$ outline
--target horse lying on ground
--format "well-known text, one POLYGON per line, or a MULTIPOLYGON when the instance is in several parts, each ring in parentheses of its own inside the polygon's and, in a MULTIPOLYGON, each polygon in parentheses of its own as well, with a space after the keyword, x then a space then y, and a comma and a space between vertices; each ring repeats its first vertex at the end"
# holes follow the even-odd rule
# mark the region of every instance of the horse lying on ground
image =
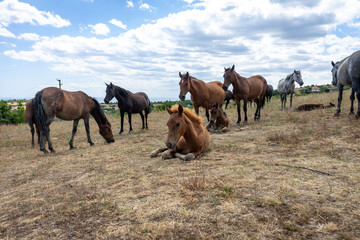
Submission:
POLYGON ((150 157, 156 157, 158 153, 162 152, 162 158, 167 159, 176 157, 182 160, 188 161, 195 159, 198 155, 202 153, 208 149, 210 144, 210 136, 208 132, 203 125, 200 117, 193 113, 187 108, 183 108, 182 105, 174 105, 170 110, 167 106, 166 109, 170 115, 169 119, 167 123, 168 129, 168 135, 167 139, 165 143, 167 147, 157 149, 153 151, 150 155, 150 157))
POLYGON ((335 107, 335 104, 334 104, 330 102, 330 104, 326 106, 325 106, 322 104, 311 103, 307 104, 302 104, 296 107, 295 110, 296 111, 310 111, 316 109, 321 109, 335 107))
POLYGON ((34 137, 34 136, 35 129, 38 137, 38 143, 40 143, 40 131, 36 124, 35 114, 34 109, 33 102, 34 104, 34 98, 31 99, 27 101, 25 106, 26 106, 24 114, 25 119, 30 127, 30 131, 32 136, 32 143, 31 143, 33 147, 35 146, 34 137), (34 126, 35 124, 35 128, 34 130, 34 126))
POLYGON ((71 92, 52 87, 48 87, 38 92, 35 97, 34 107, 36 123, 40 130, 40 150, 47 154, 48 152, 45 148, 45 140, 47 140, 50 152, 54 152, 50 137, 50 131, 49 127, 55 117, 65 120, 74 120, 73 125, 72 136, 69 142, 70 149, 74 149, 73 142, 74 136, 76 133, 79 120, 83 118, 88 140, 91 146, 94 145, 90 137, 89 120, 89 116, 92 115, 99 126, 99 132, 108 143, 114 142, 111 126, 106 117, 97 100, 80 91, 76 92, 71 92))
POLYGON ((220 107, 219 107, 217 103, 213 105, 212 106, 210 111, 211 117, 211 119, 206 128, 208 131, 220 129, 223 132, 227 131, 228 123, 229 125, 229 120, 225 112, 224 113, 220 107))

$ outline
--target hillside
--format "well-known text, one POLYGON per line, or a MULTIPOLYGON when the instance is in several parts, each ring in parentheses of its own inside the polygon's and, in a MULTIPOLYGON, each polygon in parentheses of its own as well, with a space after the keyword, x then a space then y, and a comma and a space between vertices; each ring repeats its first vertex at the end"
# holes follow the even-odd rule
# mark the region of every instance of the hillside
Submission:
MULTIPOLYGON (((275 98, 262 109, 261 122, 253 121, 254 108, 249 108, 249 125, 236 127, 236 109, 233 105, 226 112, 230 119, 230 131, 226 133, 211 133, 211 150, 195 160, 187 163, 176 159, 166 160, 148 157, 151 151, 163 145, 166 138, 168 113, 153 111, 149 116, 149 130, 141 130, 140 115, 133 115, 133 133, 127 133, 129 127, 126 118, 123 135, 119 136, 120 120, 118 115, 109 116, 116 142, 108 145, 99 134, 96 123, 91 119, 91 135, 96 146, 90 147, 86 140, 84 125, 81 120, 74 143, 76 150, 69 150, 68 142, 71 136, 72 122, 60 121, 51 124, 51 136, 56 153, 45 155, 37 148, 31 148, 29 127, 25 124, 0 126, 0 173, 2 177, 0 188, 0 239, 360 239, 360 173, 359 153, 360 134, 359 121, 349 114, 349 91, 345 91, 341 116, 334 117, 335 108, 301 113, 280 110, 280 100, 275 98)), ((294 97, 294 106, 303 103, 337 103, 337 92, 294 97)), ((202 109, 200 114, 205 121, 205 115, 202 109)))

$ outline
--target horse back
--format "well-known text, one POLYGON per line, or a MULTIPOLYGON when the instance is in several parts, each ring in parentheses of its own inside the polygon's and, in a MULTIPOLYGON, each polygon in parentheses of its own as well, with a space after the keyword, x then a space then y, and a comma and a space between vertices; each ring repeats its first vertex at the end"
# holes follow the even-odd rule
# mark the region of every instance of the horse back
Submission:
POLYGON ((249 85, 248 99, 254 99, 258 97, 263 98, 265 95, 267 86, 267 82, 264 77, 263 77, 260 75, 256 75, 246 79, 249 85))
POLYGON ((360 87, 360 51, 356 51, 350 56, 348 66, 348 72, 350 76, 352 82, 356 81, 357 83, 356 85, 360 87))
POLYGON ((129 90, 129 96, 131 100, 131 107, 132 113, 139 113, 146 109, 149 104, 150 104, 149 99, 146 93, 142 92, 131 93, 129 90))

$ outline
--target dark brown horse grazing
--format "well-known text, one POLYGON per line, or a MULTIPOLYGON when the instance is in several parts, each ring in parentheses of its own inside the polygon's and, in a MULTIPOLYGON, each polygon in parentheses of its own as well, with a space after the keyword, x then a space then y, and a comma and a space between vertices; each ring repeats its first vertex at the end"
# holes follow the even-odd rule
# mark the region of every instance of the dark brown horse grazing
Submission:
POLYGON ((143 92, 132 93, 132 92, 115 85, 111 83, 105 85, 107 86, 106 91, 106 95, 103 101, 107 104, 115 97, 118 101, 118 106, 120 110, 121 122, 121 128, 119 134, 123 133, 123 129, 124 115, 126 111, 128 114, 128 119, 130 127, 129 132, 133 130, 132 128, 131 117, 132 113, 137 113, 141 116, 142 122, 142 129, 145 128, 143 111, 145 112, 146 128, 148 127, 147 121, 148 115, 151 111, 150 101, 147 95, 143 92))
POLYGON ((209 121, 209 110, 211 106, 216 103, 221 107, 226 95, 225 91, 222 90, 222 83, 219 81, 214 81, 205 83, 204 81, 195 78, 190 76, 188 72, 183 75, 179 72, 179 75, 181 79, 179 83, 180 87, 180 92, 179 97, 181 101, 184 101, 186 96, 187 92, 191 92, 191 100, 193 104, 196 114, 200 115, 199 114, 199 107, 201 106, 205 109, 206 113, 207 120, 209 121))
POLYGON ((52 87, 48 87, 38 92, 35 97, 34 108, 35 114, 35 118, 40 130, 40 150, 47 154, 48 152, 45 148, 45 137, 48 142, 50 152, 54 152, 50 138, 50 131, 49 126, 55 117, 65 120, 74 120, 73 125, 72 136, 69 144, 71 149, 73 149, 73 142, 74 136, 77 130, 77 126, 80 119, 84 120, 88 141, 91 146, 95 144, 90 139, 89 120, 89 116, 92 115, 99 126, 99 132, 104 138, 109 143, 114 141, 110 123, 108 121, 97 100, 80 91, 76 92, 71 92, 52 87))
POLYGON ((238 119, 235 125, 240 125, 241 120, 240 107, 240 100, 243 100, 244 104, 243 108, 245 116, 244 124, 248 123, 247 122, 247 104, 248 100, 253 100, 257 103, 257 107, 254 118, 256 120, 260 120, 260 109, 264 106, 265 102, 265 95, 267 87, 267 82, 261 75, 257 75, 247 78, 241 76, 234 70, 235 66, 233 64, 232 68, 225 68, 223 89, 226 91, 231 83, 233 86, 233 94, 235 98, 237 105, 238 119))
POLYGON ((181 106, 183 105, 175 105, 170 110, 167 106, 166 109, 170 115, 169 119, 167 123, 168 129, 168 137, 165 143, 167 147, 158 149, 154 151, 150 155, 150 157, 156 157, 158 153, 163 152, 162 156, 164 160, 165 159, 176 157, 186 161, 192 160, 200 154, 207 150, 210 144, 210 136, 208 132, 205 128, 202 123, 202 119, 198 116, 193 113, 188 109, 181 106))
POLYGON ((34 147, 35 144, 34 139, 34 133, 36 129, 36 131, 38 138, 38 143, 40 143, 40 131, 36 124, 34 109, 33 105, 34 101, 34 97, 26 102, 24 115, 25 119, 30 127, 30 131, 32 135, 32 146, 34 147), (34 126, 35 124, 35 128, 34 130, 34 126))
POLYGON ((211 119, 207 126, 206 127, 207 130, 211 130, 211 129, 215 130, 219 129, 224 132, 226 131, 229 123, 229 120, 225 112, 224 113, 220 107, 219 107, 217 103, 213 105, 212 106, 210 111, 211 119))

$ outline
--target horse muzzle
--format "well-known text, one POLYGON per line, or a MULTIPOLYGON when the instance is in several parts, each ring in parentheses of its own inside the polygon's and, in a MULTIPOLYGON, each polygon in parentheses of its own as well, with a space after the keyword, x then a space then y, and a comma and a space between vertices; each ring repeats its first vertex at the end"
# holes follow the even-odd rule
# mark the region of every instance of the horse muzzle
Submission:
POLYGON ((223 85, 222 88, 225 92, 226 90, 227 92, 228 86, 223 85))
POLYGON ((176 143, 172 143, 167 141, 168 142, 165 142, 166 145, 168 149, 175 149, 176 147, 176 143))
POLYGON ((185 100, 185 95, 180 94, 179 97, 180 100, 183 101, 185 100))
POLYGON ((116 141, 113 139, 107 139, 107 143, 112 143, 116 141))
POLYGON ((104 103, 107 104, 109 104, 109 100, 105 99, 104 98, 104 103))

